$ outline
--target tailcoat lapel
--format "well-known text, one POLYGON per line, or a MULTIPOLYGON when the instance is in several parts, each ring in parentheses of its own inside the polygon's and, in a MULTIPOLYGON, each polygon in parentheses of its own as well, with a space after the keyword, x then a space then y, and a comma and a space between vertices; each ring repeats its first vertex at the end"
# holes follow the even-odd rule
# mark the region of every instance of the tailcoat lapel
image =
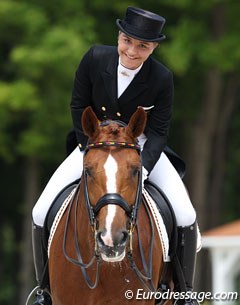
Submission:
POLYGON ((107 93, 109 96, 111 102, 111 106, 114 113, 115 112, 119 111, 119 109, 117 97, 117 73, 118 59, 118 55, 116 51, 109 59, 106 69, 101 73, 103 78, 105 89, 107 93))

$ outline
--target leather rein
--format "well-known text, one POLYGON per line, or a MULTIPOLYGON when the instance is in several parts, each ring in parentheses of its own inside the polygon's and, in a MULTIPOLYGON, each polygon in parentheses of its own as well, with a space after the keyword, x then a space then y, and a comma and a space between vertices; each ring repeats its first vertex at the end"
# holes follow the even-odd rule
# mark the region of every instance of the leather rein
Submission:
MULTIPOLYGON (((77 222, 78 218, 77 212, 79 203, 80 185, 80 181, 71 200, 66 220, 63 241, 63 249, 64 255, 68 261, 80 267, 84 278, 89 288, 93 289, 97 287, 99 280, 101 257, 98 248, 96 239, 97 233, 97 216, 100 210, 105 206, 109 204, 114 204, 120 206, 126 213, 130 220, 128 233, 129 235, 129 250, 127 254, 130 263, 130 267, 134 270, 138 278, 146 290, 151 291, 155 291, 152 279, 152 261, 154 237, 154 224, 148 208, 144 200, 143 203, 147 212, 151 227, 151 237, 148 263, 145 258, 143 248, 139 234, 138 235, 138 242, 143 269, 145 274, 141 272, 135 263, 132 253, 133 249, 132 242, 134 229, 137 228, 137 219, 138 211, 142 201, 142 166, 140 166, 140 170, 138 174, 138 181, 135 202, 131 207, 119 193, 108 193, 101 197, 94 207, 91 203, 87 186, 87 174, 85 168, 83 170, 83 177, 84 199, 88 213, 89 220, 95 239, 95 249, 92 258, 88 263, 84 263, 82 257, 78 242, 77 222), (73 208, 74 208, 74 242, 77 259, 72 258, 67 254, 66 247, 67 237, 69 229, 70 215, 73 208), (96 274, 94 284, 90 279, 86 271, 93 264, 96 259, 97 263, 96 274)), ((109 141, 97 142, 88 144, 85 151, 85 156, 90 149, 110 147, 110 146, 134 149, 140 154, 140 145, 137 143, 133 143, 109 141)))

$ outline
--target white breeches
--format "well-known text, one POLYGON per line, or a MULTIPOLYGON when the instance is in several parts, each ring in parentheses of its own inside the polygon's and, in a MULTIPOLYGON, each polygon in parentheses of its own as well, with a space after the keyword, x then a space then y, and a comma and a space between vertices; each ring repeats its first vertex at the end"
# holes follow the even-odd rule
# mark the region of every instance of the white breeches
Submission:
POLYGON ((79 147, 76 147, 74 151, 66 158, 53 174, 38 200, 34 207, 32 212, 33 222, 37 225, 42 227, 44 224, 45 218, 50 207, 53 201, 62 189, 72 182, 80 178, 82 173, 83 167, 83 152, 80 151, 79 147))
POLYGON ((184 184, 179 175, 165 154, 166 153, 162 153, 160 158, 154 167, 149 176, 149 180, 157 184, 164 193, 170 202, 176 216, 177 226, 188 226, 194 223, 196 219, 196 213, 193 207, 184 184))
MULTIPOLYGON (((166 155, 163 153, 150 174, 149 179, 160 187, 168 198, 175 213, 178 226, 188 226, 194 223, 196 219, 196 214, 192 205, 185 187, 180 177, 170 162, 166 155)), ((49 181, 33 209, 32 214, 33 220, 36 225, 43 226, 48 211, 54 199, 64 187, 80 178, 83 168, 83 152, 77 147, 62 163, 55 172, 49 181)), ((144 144, 146 138, 140 137, 140 145, 144 144)))

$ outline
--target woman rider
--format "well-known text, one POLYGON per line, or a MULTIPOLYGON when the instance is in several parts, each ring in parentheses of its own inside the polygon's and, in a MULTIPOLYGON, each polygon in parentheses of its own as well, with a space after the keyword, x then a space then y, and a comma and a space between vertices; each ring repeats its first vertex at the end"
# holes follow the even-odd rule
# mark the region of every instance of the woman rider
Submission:
MULTIPOLYGON (((171 71, 151 56, 154 51, 166 37, 161 33, 166 20, 159 15, 136 7, 128 7, 124 20, 117 19, 116 23, 119 29, 118 40, 118 46, 93 46, 83 57, 76 72, 72 94, 71 109, 73 123, 78 145, 58 168, 48 183, 33 209, 33 248, 37 282, 40 282, 46 261, 46 256, 43 245, 42 237, 43 227, 46 215, 52 202, 59 192, 67 185, 80 178, 83 167, 83 153, 88 139, 83 133, 81 123, 81 116, 86 107, 91 106, 100 121, 108 119, 119 120, 128 123, 131 116, 140 105, 147 111, 147 122, 144 133, 138 138, 142 148, 143 180, 148 178, 160 187, 169 199, 175 214, 178 228, 179 244, 177 248, 177 255, 181 264, 187 288, 190 292, 193 288, 193 284, 196 256, 196 243, 197 235, 196 214, 180 176, 175 169, 164 151, 166 147, 169 127, 172 110, 173 94, 173 77, 171 71)), ((37 295, 35 304, 51 304, 45 293, 40 291, 37 295)), ((183 300, 182 304, 193 304, 191 300, 183 300)))

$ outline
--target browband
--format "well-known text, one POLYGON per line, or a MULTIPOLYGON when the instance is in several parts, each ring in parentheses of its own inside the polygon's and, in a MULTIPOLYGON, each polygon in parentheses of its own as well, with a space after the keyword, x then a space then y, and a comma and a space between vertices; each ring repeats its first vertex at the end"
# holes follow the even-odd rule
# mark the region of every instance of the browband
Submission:
POLYGON ((140 151, 141 147, 139 144, 135 143, 120 142, 114 141, 101 141, 103 142, 99 142, 91 143, 87 144, 86 148, 87 150, 89 149, 102 147, 107 146, 111 146, 127 148, 132 148, 140 151))

